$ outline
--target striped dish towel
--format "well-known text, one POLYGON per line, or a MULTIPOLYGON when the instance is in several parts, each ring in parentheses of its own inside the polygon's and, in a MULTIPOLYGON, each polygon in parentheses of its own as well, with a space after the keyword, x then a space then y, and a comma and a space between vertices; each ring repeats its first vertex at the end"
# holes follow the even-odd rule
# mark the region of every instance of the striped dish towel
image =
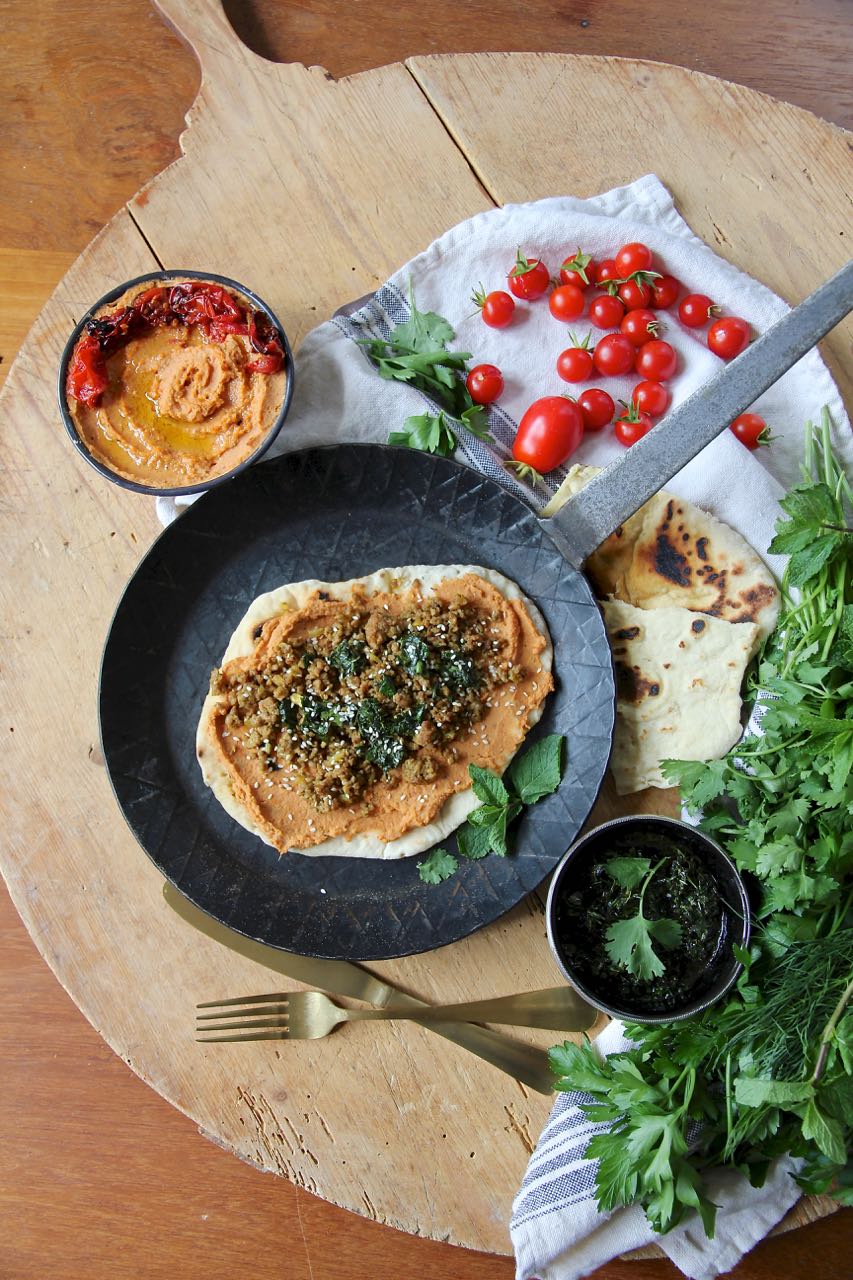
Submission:
MULTIPOLYGON (((698 1215, 692 1214, 665 1236, 656 1236, 638 1205, 606 1214, 596 1209, 595 1162, 583 1158, 589 1140, 608 1126, 588 1120, 578 1105, 592 1100, 589 1095, 573 1092, 559 1094, 533 1155, 513 1207, 510 1230, 517 1263, 516 1280, 577 1280, 619 1254, 656 1242, 678 1268, 694 1280, 707 1280, 728 1271, 778 1222, 802 1194, 791 1175, 797 1164, 788 1157, 775 1161, 762 1188, 753 1188, 746 1178, 731 1170, 715 1170, 706 1178, 710 1197, 718 1206, 715 1238, 708 1241, 698 1215)), ((629 1048, 621 1023, 613 1021, 595 1042, 597 1049, 605 1055, 629 1048)))

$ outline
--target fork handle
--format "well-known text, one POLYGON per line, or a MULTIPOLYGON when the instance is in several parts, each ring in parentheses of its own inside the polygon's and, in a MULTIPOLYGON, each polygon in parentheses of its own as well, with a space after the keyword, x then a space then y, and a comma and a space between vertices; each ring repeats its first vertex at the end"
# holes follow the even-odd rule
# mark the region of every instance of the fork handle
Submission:
POLYGON ((558 987, 498 998, 417 1009, 412 1009, 396 1004, 380 1009, 346 1009, 346 1020, 410 1020, 423 1023, 443 1023, 448 1021, 489 1022, 508 1025, 569 1031, 582 1031, 592 1026, 598 1015, 596 1010, 568 987, 558 987))

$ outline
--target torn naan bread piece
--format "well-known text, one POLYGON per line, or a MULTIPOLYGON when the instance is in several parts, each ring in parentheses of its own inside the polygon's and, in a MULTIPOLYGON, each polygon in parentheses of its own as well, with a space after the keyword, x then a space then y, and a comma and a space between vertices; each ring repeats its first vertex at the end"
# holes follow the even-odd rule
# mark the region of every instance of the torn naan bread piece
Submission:
POLYGON ((552 684, 553 649, 543 616, 514 582, 490 568, 466 565, 413 566, 382 569, 362 578, 330 583, 313 580, 282 586, 253 600, 232 636, 203 705, 195 744, 204 780, 231 818, 281 852, 391 859, 423 852, 454 830, 479 803, 471 788, 470 763, 502 773, 541 713, 552 684))
MULTIPOLYGON (((611 597, 647 609, 680 607, 734 623, 756 623, 756 646, 774 630, 780 607, 780 597, 773 575, 756 552, 738 532, 695 505, 662 489, 611 535, 588 559, 585 569, 599 598, 611 597)), ((601 469, 575 465, 540 515, 553 515, 601 469)))
POLYGON ((613 654, 617 688, 617 714, 611 766, 618 794, 624 795, 649 787, 670 787, 659 768, 661 759, 710 760, 721 756, 741 738, 741 684, 760 630, 754 622, 727 622, 676 607, 644 609, 612 599, 602 605, 613 654))

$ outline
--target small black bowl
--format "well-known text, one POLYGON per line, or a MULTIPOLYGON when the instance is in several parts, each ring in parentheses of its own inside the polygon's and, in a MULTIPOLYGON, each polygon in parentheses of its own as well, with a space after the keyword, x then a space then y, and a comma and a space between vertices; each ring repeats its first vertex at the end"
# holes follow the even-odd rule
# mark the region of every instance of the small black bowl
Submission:
POLYGON ((262 457, 270 447, 280 431, 289 410, 294 388, 294 365, 292 351, 286 334, 276 315, 264 301, 238 281, 211 272, 171 269, 148 273, 124 282, 112 289, 93 304, 74 328, 64 348, 59 368, 58 387, 59 408, 67 432, 78 453, 100 474, 125 489, 154 496, 176 496, 202 492, 226 483, 262 457), (68 365, 75 346, 89 320, 103 307, 118 300, 126 291, 138 285, 179 279, 212 281, 235 292, 268 317, 281 339, 284 352, 285 391, 280 411, 267 434, 253 453, 229 471, 190 486, 153 487, 128 479, 118 474, 91 453, 81 438, 68 408, 65 386, 68 365))
POLYGON ((587 832, 568 850, 554 872, 546 904, 546 923, 549 942, 558 966, 566 978, 592 1005, 613 1017, 639 1023, 661 1023, 682 1020, 696 1015, 723 997, 736 981, 742 969, 732 950, 734 943, 746 948, 750 935, 750 907, 746 888, 732 861, 717 843, 688 823, 666 817, 639 815, 611 820, 587 832), (633 1009, 627 1001, 618 1005, 603 997, 567 956, 561 933, 560 904, 578 883, 582 873, 606 853, 614 853, 614 840, 628 842, 641 853, 662 836, 699 857, 715 881, 722 910, 720 930, 713 956, 691 986, 683 1001, 668 1009, 650 1009, 641 1001, 633 1009))

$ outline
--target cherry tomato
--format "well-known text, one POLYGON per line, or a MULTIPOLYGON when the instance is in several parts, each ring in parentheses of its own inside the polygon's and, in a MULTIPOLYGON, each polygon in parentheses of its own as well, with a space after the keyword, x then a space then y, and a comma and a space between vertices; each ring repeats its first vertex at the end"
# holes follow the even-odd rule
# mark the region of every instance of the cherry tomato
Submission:
POLYGON ((635 347, 640 347, 658 336, 659 326, 655 313, 648 309, 636 309, 627 312, 621 322, 620 327, 621 332, 626 335, 635 347))
POLYGON ((678 312, 679 318, 684 325, 690 328, 696 328, 703 327, 710 319, 719 314, 719 309, 706 294, 688 294, 679 305, 678 312))
POLYGON ((565 259, 560 268, 559 277, 561 283, 574 285, 581 290, 586 289, 595 278, 594 274, 596 265, 590 255, 582 253, 579 247, 577 253, 572 257, 565 259))
POLYGON ((578 397, 578 404, 582 414, 584 426, 587 431, 598 431, 611 422, 615 411, 615 404, 613 399, 605 390, 598 388, 589 388, 578 397))
POLYGON ((558 356, 556 364, 556 371, 561 378, 570 383, 586 382, 592 374, 593 366, 593 354, 586 346, 581 344, 566 349, 558 356))
POLYGON ((638 271, 649 271, 652 266, 652 252, 646 245, 639 242, 632 242, 623 246, 616 255, 615 262, 620 278, 624 278, 638 271))
POLYGON ((577 318, 582 314, 584 307, 584 296, 582 290, 572 283, 561 285, 554 289, 549 296, 549 309, 555 318, 562 321, 571 321, 577 318))
POLYGON ((618 286, 618 295, 628 310, 647 308, 652 301, 652 286, 641 277, 626 280, 618 286))
POLYGON ((544 263, 536 258, 528 259, 519 248, 516 261, 507 277, 510 290, 518 298, 528 301, 541 297, 550 286, 550 275, 544 263))
POLYGON ((601 285, 605 284, 609 281, 618 279, 620 275, 614 259, 605 259, 598 263, 595 269, 594 278, 596 284, 601 285))
POLYGON ((631 406, 616 421, 614 434, 617 440, 625 447, 629 447, 635 443, 651 430, 653 423, 649 414, 637 410, 635 406, 631 406))
POLYGON ((571 399, 560 395, 543 397, 533 402, 521 418, 512 449, 513 460, 521 465, 520 474, 525 474, 521 468, 531 469, 540 474, 548 472, 561 465, 577 448, 583 436, 583 421, 581 411, 571 399))
POLYGON ((656 381, 646 380, 640 382, 634 387, 631 398, 634 405, 641 411, 653 417, 657 417, 664 413, 670 402, 670 393, 667 387, 656 381))
POLYGON ((669 343, 659 339, 655 339, 643 345, 636 353, 635 368, 642 378, 657 381, 664 381, 672 377, 676 371, 677 365, 677 356, 675 351, 669 343))
POLYGON ((512 320, 515 308, 515 303, 512 297, 504 291, 493 291, 486 294, 482 285, 472 296, 472 301, 479 307, 484 323, 490 327, 497 328, 506 327, 512 320))
POLYGON ((470 370, 466 379, 466 387, 473 401, 478 404, 487 405, 497 400, 504 390, 504 380, 500 370, 497 366, 490 364, 482 364, 474 367, 470 370))
POLYGON ((714 354, 726 360, 731 360, 741 353, 749 343, 751 334, 749 324, 740 317, 726 317, 714 321, 709 328, 706 339, 708 347, 714 354))
POLYGON ((590 305, 589 312, 590 321, 597 327, 601 329, 610 329, 618 327, 625 313, 624 305, 619 298, 607 294, 603 294, 593 299, 590 305))
POLYGON ((667 309, 673 305, 676 300, 681 289, 681 284, 674 276, 665 274, 652 281, 652 301, 651 305, 657 309, 667 309))
POLYGON ((628 372, 633 366, 636 350, 632 342, 623 333, 607 334, 598 342, 594 350, 593 357, 595 367, 598 372, 604 375, 619 375, 628 372))
POLYGON ((741 442, 750 450, 754 450, 760 446, 770 443, 772 438, 767 430, 767 424, 762 417, 755 413, 747 412, 738 416, 730 425, 730 429, 741 442))

